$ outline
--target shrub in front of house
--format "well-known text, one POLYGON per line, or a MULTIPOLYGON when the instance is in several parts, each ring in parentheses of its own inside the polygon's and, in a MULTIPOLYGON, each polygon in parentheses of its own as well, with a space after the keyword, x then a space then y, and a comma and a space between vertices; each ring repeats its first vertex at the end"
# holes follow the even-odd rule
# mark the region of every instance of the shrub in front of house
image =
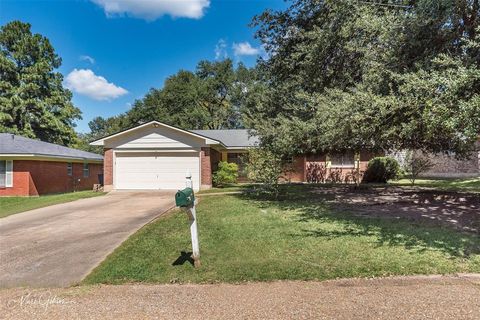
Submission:
POLYGON ((363 182, 370 183, 386 183, 388 180, 397 179, 401 173, 400 166, 397 160, 391 157, 375 157, 369 161, 367 169, 363 177, 363 182))
POLYGON ((213 182, 216 187, 222 187, 228 184, 236 183, 238 176, 238 165, 235 163, 229 163, 224 161, 220 161, 222 162, 219 162, 217 171, 214 172, 213 177, 213 182))

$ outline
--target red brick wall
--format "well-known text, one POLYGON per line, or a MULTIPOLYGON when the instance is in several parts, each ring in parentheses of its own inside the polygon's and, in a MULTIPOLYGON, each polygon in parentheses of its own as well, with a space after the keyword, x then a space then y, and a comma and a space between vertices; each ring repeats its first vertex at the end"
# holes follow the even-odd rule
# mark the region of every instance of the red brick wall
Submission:
POLYGON ((210 148, 210 156, 211 168, 212 172, 215 172, 218 168, 218 164, 221 160, 221 153, 215 150, 210 148))
POLYGON ((287 172, 285 175, 283 180, 285 180, 291 182, 301 182, 305 181, 305 157, 303 156, 298 156, 293 158, 293 160, 292 167, 293 171, 287 172))
POLYGON ((366 170, 368 166, 368 162, 373 158, 379 156, 384 156, 384 154, 378 153, 376 154, 372 152, 365 151, 361 151, 360 154, 360 169, 361 171, 365 171, 366 170))
POLYGON ((5 188, 0 188, 0 196, 31 196, 54 193, 70 192, 76 190, 85 190, 93 188, 93 184, 98 183, 98 174, 104 173, 102 164, 89 163, 90 174, 88 178, 83 178, 83 163, 73 163, 73 176, 67 176, 67 162, 27 160, 13 160, 13 187, 5 188))
POLYGON ((113 186, 113 150, 111 149, 105 149, 104 152, 104 185, 107 186, 113 186))
MULTIPOLYGON (((305 181, 310 182, 326 182, 353 183, 354 179, 357 174, 357 168, 345 168, 337 167, 326 168, 326 154, 320 154, 318 155, 313 155, 307 156, 305 164, 305 181)), ((380 156, 382 154, 376 154, 366 151, 361 151, 359 165, 360 180, 367 168, 369 160, 376 156, 380 156)))
POLYGON ((26 196, 30 195, 30 183, 31 185, 30 177, 30 173, 27 165, 29 161, 13 161, 13 187, 4 188, 0 188, 0 196, 26 196))
MULTIPOLYGON (((282 181, 299 182, 311 182, 311 170, 308 168, 314 168, 311 166, 323 167, 324 170, 325 180, 331 180, 340 179, 336 182, 353 182, 353 175, 357 175, 357 170, 354 168, 326 168, 326 154, 317 154, 319 155, 299 156, 294 157, 292 165, 293 167, 293 171, 287 172, 282 179, 282 181)), ((221 158, 221 154, 216 151, 209 148, 202 148, 201 158, 202 164, 201 181, 201 185, 206 186, 211 186, 212 170, 221 158)), ((369 160, 376 156, 380 156, 382 154, 374 154, 363 150, 360 154, 359 168, 361 175, 366 170, 369 160)))
POLYGON ((211 149, 208 147, 202 147, 201 150, 200 154, 201 168, 201 182, 200 184, 201 188, 208 188, 212 186, 212 176, 211 149))

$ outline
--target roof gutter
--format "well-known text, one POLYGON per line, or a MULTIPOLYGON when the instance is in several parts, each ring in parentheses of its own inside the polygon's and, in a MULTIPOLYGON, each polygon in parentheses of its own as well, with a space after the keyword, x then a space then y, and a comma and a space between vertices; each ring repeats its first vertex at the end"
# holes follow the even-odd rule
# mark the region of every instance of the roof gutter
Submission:
POLYGON ((76 157, 62 156, 43 154, 34 154, 36 153, 28 154, 10 154, 6 153, 8 154, 0 154, 0 158, 9 158, 7 159, 14 158, 24 158, 28 159, 35 158, 40 158, 37 160, 48 160, 52 161, 59 160, 70 160, 82 162, 89 161, 87 162, 98 163, 103 163, 103 159, 98 159, 83 157, 76 157))

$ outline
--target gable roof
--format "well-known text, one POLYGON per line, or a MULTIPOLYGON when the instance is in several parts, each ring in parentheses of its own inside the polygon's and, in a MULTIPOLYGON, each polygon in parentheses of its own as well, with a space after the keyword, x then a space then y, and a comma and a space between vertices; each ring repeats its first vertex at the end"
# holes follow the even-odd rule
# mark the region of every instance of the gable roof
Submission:
POLYGON ((192 132, 202 135, 221 142, 228 148, 236 148, 234 147, 242 148, 253 147, 257 145, 259 141, 258 137, 254 135, 250 135, 249 129, 225 129, 221 130, 192 130, 192 132))
POLYGON ((32 139, 21 136, 8 133, 0 133, 0 155, 9 156, 15 155, 22 156, 54 157, 57 158, 77 160, 86 160, 103 161, 103 156, 97 154, 70 148, 55 144, 32 139))
POLYGON ((151 121, 146 123, 106 136, 94 141, 90 142, 90 145, 103 146, 106 140, 143 128, 150 126, 160 126, 191 135, 200 138, 205 139, 206 144, 218 144, 228 148, 245 148, 257 146, 259 141, 257 136, 251 134, 250 129, 235 129, 213 130, 187 130, 168 125, 157 121, 151 121))
POLYGON ((157 121, 152 121, 130 128, 126 129, 110 135, 106 136, 94 141, 90 142, 90 145, 102 146, 104 145, 104 141, 129 132, 142 128, 150 126, 160 126, 168 128, 177 131, 185 133, 198 138, 205 139, 207 144, 221 144, 221 142, 214 140, 210 138, 194 132, 192 131, 186 130, 157 121))

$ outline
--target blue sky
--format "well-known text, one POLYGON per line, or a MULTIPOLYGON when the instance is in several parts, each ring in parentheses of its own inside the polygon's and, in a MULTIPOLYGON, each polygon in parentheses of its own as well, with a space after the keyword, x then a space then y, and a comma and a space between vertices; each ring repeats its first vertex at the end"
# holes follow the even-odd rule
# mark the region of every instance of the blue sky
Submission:
POLYGON ((142 97, 152 87, 161 88, 165 78, 181 69, 193 70, 198 61, 205 59, 212 60, 226 56, 251 66, 261 52, 260 44, 253 38, 254 30, 248 26, 253 16, 260 13, 267 8, 280 9, 287 5, 281 0, 77 0, 24 1, 20 0, 0 0, 0 25, 18 19, 32 24, 32 31, 48 37, 63 61, 60 71, 65 77, 65 85, 72 89, 74 104, 82 110, 84 120, 78 121, 77 131, 83 132, 88 131, 88 121, 97 116, 107 117, 127 111, 134 100, 142 97))

